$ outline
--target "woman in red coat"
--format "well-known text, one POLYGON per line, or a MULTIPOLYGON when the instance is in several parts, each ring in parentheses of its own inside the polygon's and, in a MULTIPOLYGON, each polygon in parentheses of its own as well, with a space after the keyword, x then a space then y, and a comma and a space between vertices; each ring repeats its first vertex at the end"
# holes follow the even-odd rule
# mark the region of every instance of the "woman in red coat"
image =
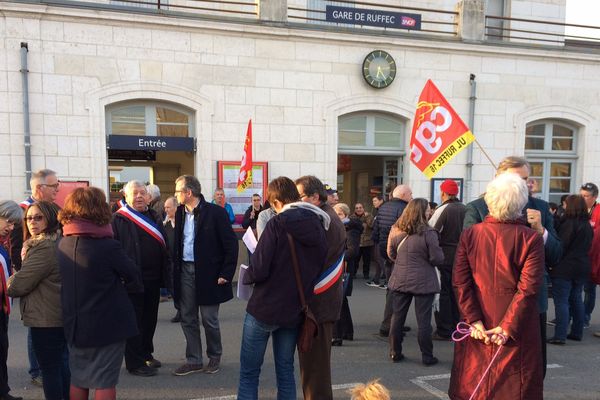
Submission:
POLYGON ((538 313, 536 297, 542 281, 544 264, 544 247, 542 235, 527 227, 521 217, 523 208, 527 202, 528 191, 525 182, 516 174, 507 173, 497 176, 487 187, 485 198, 490 213, 482 223, 473 226, 463 232, 456 255, 453 273, 453 282, 462 319, 473 327, 470 337, 456 344, 449 391, 450 398, 454 400, 467 400, 476 390, 475 399, 537 400, 543 398, 543 372, 538 313), (499 346, 503 345, 477 392, 476 388, 499 346))

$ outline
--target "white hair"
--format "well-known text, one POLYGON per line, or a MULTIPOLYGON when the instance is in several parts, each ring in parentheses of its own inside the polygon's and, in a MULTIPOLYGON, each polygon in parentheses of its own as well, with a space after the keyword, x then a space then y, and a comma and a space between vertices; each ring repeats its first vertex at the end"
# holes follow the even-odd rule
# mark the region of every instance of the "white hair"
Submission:
POLYGON ((159 198, 161 196, 160 189, 157 185, 153 184, 150 184, 146 186, 146 189, 152 200, 159 198))
POLYGON ((522 215, 522 211, 528 200, 528 189, 525 181, 519 175, 512 173, 503 173, 499 175, 487 185, 486 192, 484 198, 489 210, 490 215, 500 221, 510 220, 514 220, 518 218, 522 215))
POLYGON ((146 185, 140 181, 136 180, 131 180, 126 183, 122 190, 126 197, 129 193, 133 192, 134 188, 142 187, 146 189, 146 185))

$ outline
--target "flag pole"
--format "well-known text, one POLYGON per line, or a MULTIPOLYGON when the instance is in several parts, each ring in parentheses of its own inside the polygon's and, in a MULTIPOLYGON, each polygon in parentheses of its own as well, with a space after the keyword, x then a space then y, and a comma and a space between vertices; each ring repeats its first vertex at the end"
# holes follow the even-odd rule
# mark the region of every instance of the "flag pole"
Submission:
POLYGON ((491 158, 481 145, 477 140, 478 139, 474 139, 474 141, 479 147, 482 152, 486 157, 495 170, 497 170, 497 166, 496 165, 492 160, 491 158))

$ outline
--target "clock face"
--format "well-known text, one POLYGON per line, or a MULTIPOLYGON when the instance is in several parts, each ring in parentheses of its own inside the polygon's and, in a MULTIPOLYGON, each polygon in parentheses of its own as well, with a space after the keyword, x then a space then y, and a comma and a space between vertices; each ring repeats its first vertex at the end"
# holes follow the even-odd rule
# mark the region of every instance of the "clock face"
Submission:
POLYGON ((375 50, 367 55, 363 63, 363 68, 362 70, 364 78, 369 85, 375 88, 384 88, 390 85, 394 79, 396 74, 396 65, 394 60, 391 55, 384 51, 380 50, 375 50))

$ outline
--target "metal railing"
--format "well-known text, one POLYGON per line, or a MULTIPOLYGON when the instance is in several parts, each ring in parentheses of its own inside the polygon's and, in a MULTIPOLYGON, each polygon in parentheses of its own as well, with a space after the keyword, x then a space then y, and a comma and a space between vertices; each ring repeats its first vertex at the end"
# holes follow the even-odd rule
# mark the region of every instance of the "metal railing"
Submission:
POLYGON ((389 0, 380 0, 375 2, 346 0, 288 0, 288 21, 313 25, 326 26, 330 29, 339 30, 354 30, 367 31, 371 33, 378 31, 388 34, 393 33, 417 35, 422 34, 435 34, 449 36, 457 36, 458 23, 457 22, 458 12, 454 11, 394 5, 395 1, 389 0), (342 23, 330 22, 326 20, 326 5, 350 7, 360 10, 375 10, 417 14, 421 14, 421 30, 410 30, 361 25, 351 25, 342 23))
POLYGON ((130 10, 159 10, 162 14, 177 13, 184 13, 196 16, 210 16, 214 17, 233 16, 256 19, 258 15, 258 7, 255 0, 79 0, 75 1, 65 0, 41 0, 40 3, 47 4, 68 6, 69 5, 80 5, 91 4, 105 6, 122 8, 130 10))
POLYGON ((513 43, 564 46, 591 47, 596 47, 600 46, 600 26, 594 26, 528 19, 493 16, 485 15, 486 21, 485 26, 487 39, 495 41, 505 41, 513 43))

